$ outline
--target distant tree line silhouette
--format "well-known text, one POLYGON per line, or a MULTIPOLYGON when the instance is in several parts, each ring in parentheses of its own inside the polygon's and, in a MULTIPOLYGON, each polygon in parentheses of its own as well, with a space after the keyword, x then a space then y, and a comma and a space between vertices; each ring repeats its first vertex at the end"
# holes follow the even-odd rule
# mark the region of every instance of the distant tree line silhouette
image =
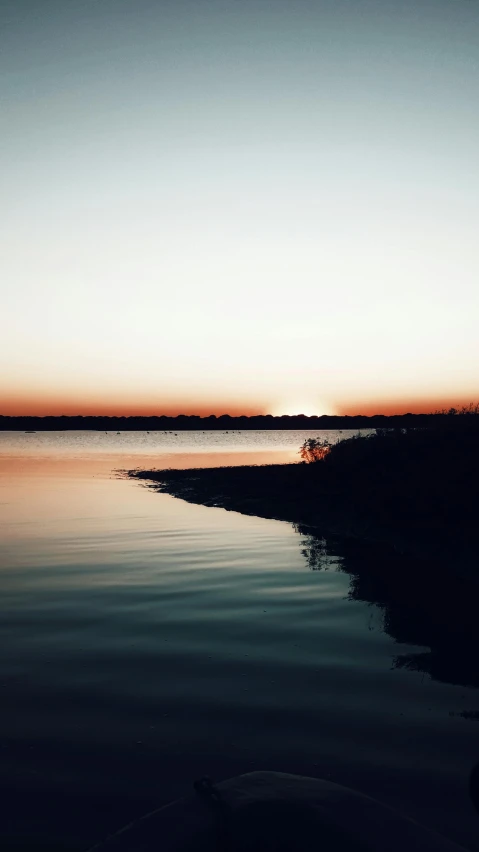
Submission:
POLYGON ((0 431, 54 430, 143 431, 254 430, 315 430, 354 429, 434 426, 454 418, 479 414, 479 405, 472 405, 459 410, 451 409, 428 414, 375 415, 307 416, 303 414, 278 416, 268 415, 245 416, 213 415, 202 417, 197 415, 157 416, 0 416, 0 431))

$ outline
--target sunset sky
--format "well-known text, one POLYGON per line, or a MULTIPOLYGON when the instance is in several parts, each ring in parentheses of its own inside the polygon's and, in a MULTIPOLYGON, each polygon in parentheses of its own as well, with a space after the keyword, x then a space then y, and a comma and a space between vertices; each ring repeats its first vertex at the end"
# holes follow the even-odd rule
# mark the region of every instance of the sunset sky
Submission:
POLYGON ((37 0, 0 3, 1 185, 0 414, 145 413, 326 413, 431 410, 443 404, 479 401, 479 108, 479 3, 471 0, 37 0))

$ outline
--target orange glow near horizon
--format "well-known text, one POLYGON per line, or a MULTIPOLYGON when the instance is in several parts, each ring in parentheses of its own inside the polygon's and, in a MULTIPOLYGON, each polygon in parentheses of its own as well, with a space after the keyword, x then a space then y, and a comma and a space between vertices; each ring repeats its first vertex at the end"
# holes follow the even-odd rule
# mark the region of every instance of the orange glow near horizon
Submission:
POLYGON ((409 413, 416 414, 426 414, 449 409, 453 407, 459 409, 470 404, 473 400, 464 398, 460 399, 442 398, 437 399, 413 400, 387 400, 383 402, 379 400, 372 401, 351 405, 346 404, 338 406, 338 415, 363 415, 367 416, 380 415, 400 415, 409 413))
POLYGON ((198 403, 158 402, 153 403, 144 401, 116 401, 110 399, 104 402, 97 399, 91 401, 85 398, 71 399, 33 397, 11 398, 0 398, 0 415, 9 416, 157 416, 197 415, 205 418, 212 414, 218 416, 222 414, 254 416, 268 413, 264 407, 257 405, 246 406, 236 403, 215 401, 198 403))
POLYGON ((478 3, 346 2, 292 2, 52 2, 47 16, 24 12, 31 5, 8 2, 8 43, 2 53, 2 149, 9 166, 0 197, 3 218, 0 359, 0 415, 217 415, 325 416, 433 411, 479 400, 479 288, 477 150, 479 124, 474 73, 479 35, 478 3))
MULTIPOLYGON (((32 397, 7 397, 0 400, 0 415, 11 416, 162 416, 195 415, 205 417, 211 415, 250 416, 271 414, 275 416, 301 414, 314 417, 314 407, 300 406, 297 411, 287 405, 284 411, 277 406, 256 404, 246 405, 237 402, 212 400, 208 403, 184 402, 156 403, 108 400, 103 403, 97 399, 90 401, 84 398, 72 399, 32 397)), ((334 414, 338 416, 373 415, 377 414, 396 415, 411 413, 430 413, 452 407, 459 408, 475 401, 470 399, 443 399, 407 400, 378 400, 350 403, 341 403, 335 406, 334 414)), ((317 417, 326 412, 318 410, 317 417)))

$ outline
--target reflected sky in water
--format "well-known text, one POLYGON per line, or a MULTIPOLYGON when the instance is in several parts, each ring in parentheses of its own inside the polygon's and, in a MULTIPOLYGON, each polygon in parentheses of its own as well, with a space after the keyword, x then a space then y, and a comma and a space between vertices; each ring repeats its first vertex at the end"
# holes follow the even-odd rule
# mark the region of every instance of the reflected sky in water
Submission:
POLYGON ((188 504, 118 476, 114 469, 129 467, 129 453, 71 454, 21 454, 17 445, 11 455, 4 451, 0 460, 1 571, 0 674, 2 713, 0 792, 8 797, 11 834, 23 837, 25 803, 38 834, 55 849, 62 838, 77 849, 143 810, 187 792, 194 778, 206 774, 219 778, 256 768, 269 768, 328 777, 377 796, 461 841, 470 843, 478 827, 465 790, 467 774, 479 753, 479 725, 458 715, 479 707, 472 679, 445 677, 444 651, 450 638, 457 649, 461 632, 427 619, 424 589, 408 588, 409 608, 396 604, 385 578, 408 569, 386 556, 365 554, 284 523, 188 504))

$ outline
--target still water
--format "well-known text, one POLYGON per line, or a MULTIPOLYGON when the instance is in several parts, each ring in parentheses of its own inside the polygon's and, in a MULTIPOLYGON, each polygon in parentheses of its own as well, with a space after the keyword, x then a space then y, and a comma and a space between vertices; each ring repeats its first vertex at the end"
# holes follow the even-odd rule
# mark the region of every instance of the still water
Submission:
MULTIPOLYGON (((479 756, 478 696, 473 675, 448 676, 428 665, 432 647, 402 642, 394 602, 377 595, 364 575, 367 554, 358 559, 339 543, 328 542, 284 523, 188 504, 118 475, 118 469, 293 461, 307 433, 77 433, 0 434, 1 603, 0 608, 0 790, 3 812, 0 833, 7 844, 32 849, 81 849, 148 809, 189 792, 194 779, 207 774, 218 780, 246 771, 268 768, 329 778, 375 796, 471 848, 478 848, 479 822, 467 797, 467 776, 479 756)), ((411 643, 415 635, 413 606, 406 633, 411 643)), ((388 573, 388 556, 370 556, 388 573)), ((429 637, 421 617, 421 636, 429 637)))

